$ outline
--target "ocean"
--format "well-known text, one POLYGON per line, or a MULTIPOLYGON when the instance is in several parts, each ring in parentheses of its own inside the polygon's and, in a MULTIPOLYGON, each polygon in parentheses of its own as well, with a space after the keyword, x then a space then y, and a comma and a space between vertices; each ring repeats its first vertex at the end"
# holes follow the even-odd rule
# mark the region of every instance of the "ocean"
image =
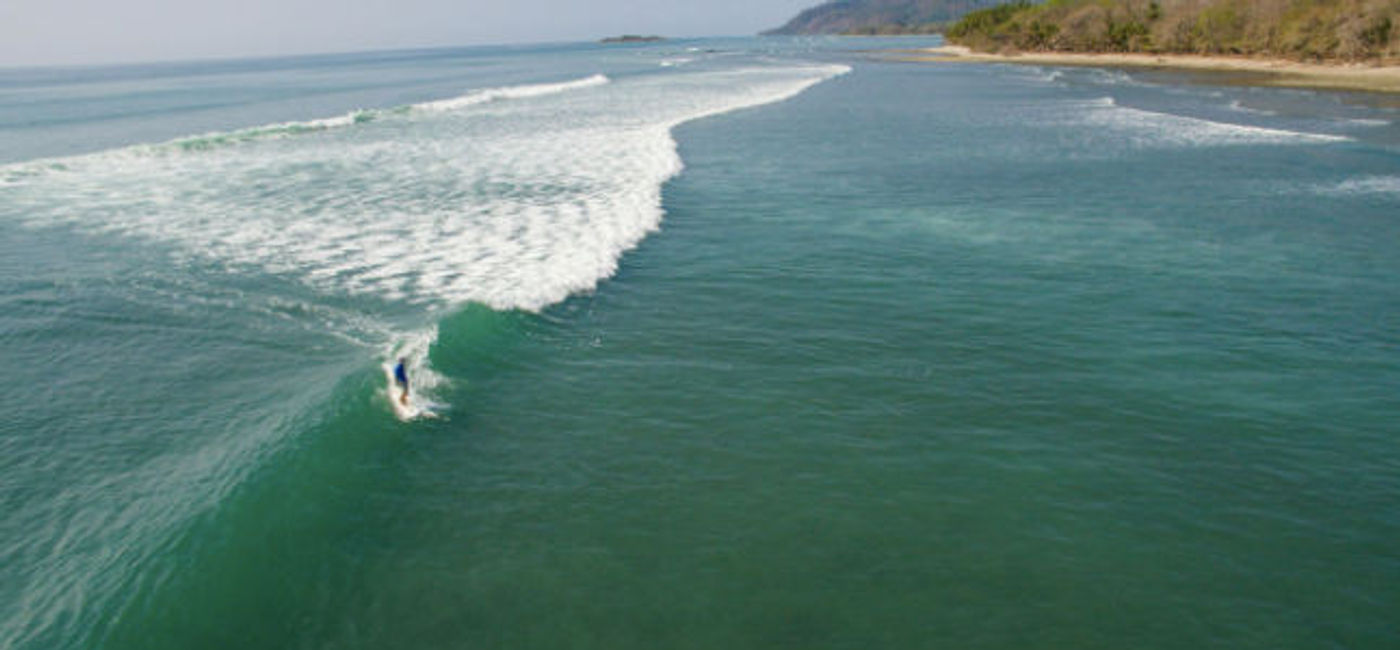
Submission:
POLYGON ((0 649, 93 648, 1395 648, 1400 641, 1400 107, 1383 96, 1232 86, 1208 75, 893 61, 878 50, 936 44, 935 39, 764 38, 491 47, 121 66, 0 70, 0 353, 11 381, 0 407, 0 649), (391 406, 385 369, 404 358, 420 418, 400 418, 391 406))

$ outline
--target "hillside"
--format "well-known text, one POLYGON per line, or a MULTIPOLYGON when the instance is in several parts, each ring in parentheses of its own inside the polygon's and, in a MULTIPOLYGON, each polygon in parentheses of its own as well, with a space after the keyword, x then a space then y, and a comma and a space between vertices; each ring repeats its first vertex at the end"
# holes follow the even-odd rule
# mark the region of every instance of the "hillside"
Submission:
POLYGON ((781 27, 763 33, 766 35, 910 33, 929 32, 972 11, 997 5, 1000 0, 835 0, 806 10, 781 27))
POLYGON ((1121 52, 1125 53, 1242 55, 1314 61, 1394 61, 1400 58, 1400 0, 1052 0, 1044 4, 1016 3, 970 13, 946 32, 949 41, 985 52, 1121 52))

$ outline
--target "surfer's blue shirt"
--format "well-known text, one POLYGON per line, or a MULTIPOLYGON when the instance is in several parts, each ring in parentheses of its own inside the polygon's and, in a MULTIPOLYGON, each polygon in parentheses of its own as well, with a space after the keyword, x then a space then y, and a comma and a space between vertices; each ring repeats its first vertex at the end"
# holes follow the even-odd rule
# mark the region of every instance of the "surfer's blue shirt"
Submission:
POLYGON ((404 386, 408 386, 408 380, 404 363, 400 362, 395 366, 394 375, 396 382, 404 386))

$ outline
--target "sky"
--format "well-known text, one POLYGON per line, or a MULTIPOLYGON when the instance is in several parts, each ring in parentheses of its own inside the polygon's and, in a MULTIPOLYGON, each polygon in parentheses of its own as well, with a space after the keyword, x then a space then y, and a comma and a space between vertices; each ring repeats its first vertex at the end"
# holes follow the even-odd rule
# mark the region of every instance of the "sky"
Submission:
POLYGON ((0 66, 97 64, 356 51, 382 49, 593 40, 622 33, 655 34, 674 37, 748 35, 780 25, 801 10, 822 2, 813 0, 0 0, 0 66))

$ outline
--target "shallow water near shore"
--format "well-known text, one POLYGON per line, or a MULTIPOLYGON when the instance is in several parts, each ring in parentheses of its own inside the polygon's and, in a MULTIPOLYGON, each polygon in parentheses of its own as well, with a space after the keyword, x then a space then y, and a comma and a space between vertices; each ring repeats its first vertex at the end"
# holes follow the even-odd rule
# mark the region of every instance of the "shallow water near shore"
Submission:
POLYGON ((858 51, 868 39, 740 39, 631 45, 492 48, 58 72, 0 72, 0 260, 0 344, 16 378, 0 407, 0 648, 769 648, 773 647, 1388 648, 1400 643, 1400 398, 1400 113, 1323 93, 1217 86, 1101 70, 882 62, 858 51), (417 392, 440 405, 441 418, 398 421, 386 399, 381 362, 409 354, 417 392))

